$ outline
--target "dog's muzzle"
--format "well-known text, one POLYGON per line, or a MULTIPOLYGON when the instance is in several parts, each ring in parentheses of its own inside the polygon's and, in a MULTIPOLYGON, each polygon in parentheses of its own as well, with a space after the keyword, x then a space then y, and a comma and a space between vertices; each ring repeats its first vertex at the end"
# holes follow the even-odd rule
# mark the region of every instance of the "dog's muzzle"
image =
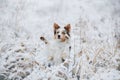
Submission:
POLYGON ((60 35, 58 35, 58 39, 60 39, 60 35))

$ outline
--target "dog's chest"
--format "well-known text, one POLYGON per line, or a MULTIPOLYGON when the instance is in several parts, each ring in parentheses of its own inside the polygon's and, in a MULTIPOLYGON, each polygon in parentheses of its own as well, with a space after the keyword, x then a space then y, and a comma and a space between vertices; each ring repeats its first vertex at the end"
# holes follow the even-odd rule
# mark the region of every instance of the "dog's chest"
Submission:
POLYGON ((52 42, 48 45, 48 49, 49 53, 56 54, 61 54, 67 50, 69 46, 69 44, 67 43, 54 42, 52 42))

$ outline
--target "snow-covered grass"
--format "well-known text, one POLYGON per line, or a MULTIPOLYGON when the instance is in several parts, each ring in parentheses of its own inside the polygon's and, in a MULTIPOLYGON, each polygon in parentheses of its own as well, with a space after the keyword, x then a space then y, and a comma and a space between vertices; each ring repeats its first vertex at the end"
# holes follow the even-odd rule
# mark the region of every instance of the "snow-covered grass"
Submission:
POLYGON ((120 80, 120 1, 118 0, 61 0, 0 0, 0 80, 120 80), (46 67, 42 65, 45 61, 41 56, 41 54, 44 54, 45 45, 40 41, 39 37, 44 36, 50 40, 53 38, 53 23, 55 22, 61 25, 65 25, 70 23, 72 27, 71 34, 71 46, 72 46, 70 54, 71 58, 62 63, 57 66, 46 67))

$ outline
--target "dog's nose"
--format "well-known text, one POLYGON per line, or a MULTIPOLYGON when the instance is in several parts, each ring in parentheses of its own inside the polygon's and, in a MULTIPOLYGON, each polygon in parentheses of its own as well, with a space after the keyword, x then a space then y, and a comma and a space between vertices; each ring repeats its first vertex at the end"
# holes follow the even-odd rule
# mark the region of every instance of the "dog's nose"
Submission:
POLYGON ((59 40, 60 39, 60 35, 58 35, 59 40))

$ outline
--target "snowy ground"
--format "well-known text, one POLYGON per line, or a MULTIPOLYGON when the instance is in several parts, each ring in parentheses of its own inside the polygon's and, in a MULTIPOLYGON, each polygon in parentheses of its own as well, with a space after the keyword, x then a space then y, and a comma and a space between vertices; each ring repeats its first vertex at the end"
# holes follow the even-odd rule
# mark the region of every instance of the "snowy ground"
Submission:
MULTIPOLYGON (((0 80, 120 80, 120 0, 0 0, 0 80), (55 22, 59 24, 64 25, 70 23, 72 27, 71 36, 71 42, 72 47, 71 56, 75 55, 75 58, 70 58, 71 62, 68 62, 69 68, 61 64, 57 66, 53 66, 50 68, 46 68, 42 66, 40 61, 41 57, 38 56, 43 53, 44 45, 39 39, 40 35, 47 37, 49 40, 53 38, 53 23, 55 22), (73 63, 75 59, 75 64, 73 63)), ((44 58, 43 61, 44 63, 44 58)))

